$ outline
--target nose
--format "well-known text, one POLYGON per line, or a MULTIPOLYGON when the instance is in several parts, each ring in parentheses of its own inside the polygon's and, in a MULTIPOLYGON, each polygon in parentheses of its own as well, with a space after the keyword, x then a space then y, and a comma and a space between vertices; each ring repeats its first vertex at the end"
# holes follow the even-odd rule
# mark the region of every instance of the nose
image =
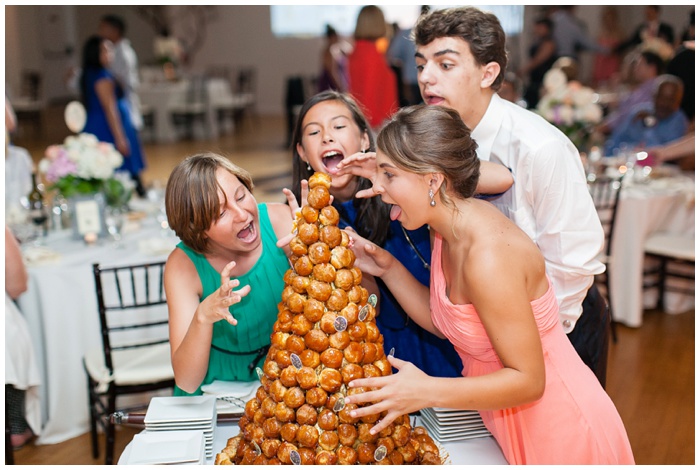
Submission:
POLYGON ((423 85, 429 84, 433 81, 434 77, 431 67, 428 63, 423 65, 422 70, 417 70, 418 76, 418 82, 423 85))
POLYGON ((245 210, 241 206, 236 203, 232 203, 234 204, 230 204, 230 206, 229 210, 230 210, 234 220, 237 221, 243 221, 247 218, 247 214, 245 210))
POLYGON ((334 141, 333 136, 331 130, 331 128, 325 128, 323 131, 323 143, 333 142, 334 141))
POLYGON ((384 188, 381 185, 381 184, 376 181, 373 184, 372 189, 375 194, 378 195, 382 194, 384 192, 384 188))

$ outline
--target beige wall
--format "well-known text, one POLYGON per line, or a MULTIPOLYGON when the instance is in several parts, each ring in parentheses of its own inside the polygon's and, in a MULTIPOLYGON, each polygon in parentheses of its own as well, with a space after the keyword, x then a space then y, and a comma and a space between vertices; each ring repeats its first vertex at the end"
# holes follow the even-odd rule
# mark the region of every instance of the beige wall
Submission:
MULTIPOLYGON (((203 46, 189 66, 189 72, 202 72, 210 65, 224 64, 233 68, 252 64, 258 68, 259 112, 281 114, 284 109, 286 77, 297 74, 317 75, 320 65, 321 38, 297 39, 279 39, 274 37, 270 29, 269 6, 213 6, 213 15, 207 25, 203 46)), ((20 73, 23 69, 48 69, 41 48, 41 25, 37 6, 5 6, 5 83, 14 90, 18 89, 20 73)), ((78 64, 81 46, 85 39, 96 31, 98 18, 108 12, 120 14, 126 19, 129 29, 127 33, 143 65, 153 60, 152 44, 155 33, 131 6, 73 6, 75 15, 76 39, 75 51, 67 62, 78 64)), ((509 43, 512 61, 516 65, 527 49, 529 42, 529 27, 539 7, 526 5, 525 30, 520 38, 513 38, 509 43)), ((678 35, 685 26, 692 5, 662 6, 662 19, 672 24, 678 35)), ((593 37, 598 33, 600 6, 585 6, 577 7, 577 16, 586 22, 593 37)), ((643 20, 643 6, 622 6, 624 25, 629 32, 643 20)), ((185 19, 179 19, 173 28, 175 34, 187 34, 191 27, 185 19)), ((590 56, 584 58, 583 79, 589 75, 590 56)), ((181 7, 171 6, 167 12, 175 19, 181 7)), ((52 72, 51 80, 63 80, 57 72, 52 72)))

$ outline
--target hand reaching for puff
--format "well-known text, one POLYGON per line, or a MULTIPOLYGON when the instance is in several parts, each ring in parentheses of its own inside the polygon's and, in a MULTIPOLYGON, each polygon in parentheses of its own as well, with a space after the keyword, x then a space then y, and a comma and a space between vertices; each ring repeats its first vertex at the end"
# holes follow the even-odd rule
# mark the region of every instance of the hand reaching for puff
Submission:
POLYGON ((393 255, 375 244, 359 235, 351 226, 344 229, 348 234, 350 238, 350 244, 356 257, 354 265, 360 268, 362 272, 378 277, 383 276, 391 267, 395 259, 393 255))
POLYGON ((388 376, 356 379, 347 384, 351 388, 362 387, 370 391, 346 396, 346 403, 353 403, 358 404, 359 408, 351 412, 351 417, 362 417, 387 411, 386 416, 375 424, 370 431, 371 434, 378 434, 400 416, 416 411, 425 407, 425 397, 430 397, 430 377, 411 363, 391 356, 387 356, 389 363, 399 372, 388 376), (360 405, 366 403, 365 407, 360 405))
MULTIPOLYGON (((367 152, 365 153, 359 152, 345 158, 337 164, 338 175, 342 175, 351 174, 357 176, 363 177, 373 182, 376 174, 376 152, 367 152)), ((376 193, 370 188, 356 192, 356 198, 368 198, 376 196, 376 193)))

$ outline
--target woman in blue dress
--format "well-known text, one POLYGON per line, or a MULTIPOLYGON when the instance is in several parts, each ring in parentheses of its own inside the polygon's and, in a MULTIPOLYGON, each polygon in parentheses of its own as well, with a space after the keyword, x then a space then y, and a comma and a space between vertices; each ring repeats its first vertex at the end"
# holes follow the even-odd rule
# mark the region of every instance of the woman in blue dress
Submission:
MULTIPOLYGON (((350 226, 361 235, 392 253, 421 282, 428 286, 430 275, 431 238, 428 226, 415 230, 405 230, 398 221, 390 221, 390 208, 377 197, 355 198, 357 193, 371 188, 372 182, 364 177, 347 174, 339 176, 337 166, 343 159, 361 152, 374 152, 374 138, 367 120, 356 103, 349 95, 327 90, 314 96, 302 106, 295 128, 293 142, 293 192, 298 202, 301 198, 302 185, 316 170, 332 175, 331 193, 334 205, 341 215, 340 228, 350 226)), ((384 338, 384 348, 387 353, 393 348, 397 357, 412 362, 425 371, 441 377, 461 377, 462 362, 451 344, 426 331, 410 319, 381 280, 364 275, 368 282, 376 282, 374 289, 378 289, 379 297, 377 324, 384 338)), ((485 192, 500 192, 510 187, 497 185, 481 188, 485 192)), ((503 168, 508 180, 512 181, 507 169, 503 168)), ((372 286, 364 285, 371 292, 372 286)))
POLYGON ((112 143, 125 159, 119 170, 128 171, 134 181, 137 193, 143 197, 145 193, 140 175, 145 165, 140 142, 137 132, 131 120, 131 115, 129 111, 129 103, 126 99, 123 90, 108 69, 113 57, 113 45, 110 41, 97 36, 93 36, 88 39, 83 48, 82 67, 82 74, 80 84, 82 100, 87 112, 87 119, 83 132, 95 135, 99 141, 112 143))

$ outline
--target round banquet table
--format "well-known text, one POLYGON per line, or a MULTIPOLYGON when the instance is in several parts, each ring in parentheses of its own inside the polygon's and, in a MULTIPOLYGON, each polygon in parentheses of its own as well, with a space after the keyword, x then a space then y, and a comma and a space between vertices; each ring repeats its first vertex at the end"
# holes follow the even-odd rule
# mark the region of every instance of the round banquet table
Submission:
MULTIPOLYGON (((163 261, 179 241, 171 230, 163 231, 153 217, 147 217, 123 235, 123 248, 117 248, 111 240, 103 239, 91 246, 73 238, 70 230, 50 232, 43 245, 55 256, 28 264, 28 289, 19 299, 19 307, 26 319, 33 342, 41 379, 40 392, 43 426, 36 444, 54 444, 81 435, 89 430, 87 382, 82 360, 86 352, 96 348, 102 349, 96 294, 92 271, 92 262, 112 266, 163 261)), ((25 254, 33 249, 31 245, 22 245, 25 254)), ((136 397, 133 402, 148 402, 144 397, 136 397)))

